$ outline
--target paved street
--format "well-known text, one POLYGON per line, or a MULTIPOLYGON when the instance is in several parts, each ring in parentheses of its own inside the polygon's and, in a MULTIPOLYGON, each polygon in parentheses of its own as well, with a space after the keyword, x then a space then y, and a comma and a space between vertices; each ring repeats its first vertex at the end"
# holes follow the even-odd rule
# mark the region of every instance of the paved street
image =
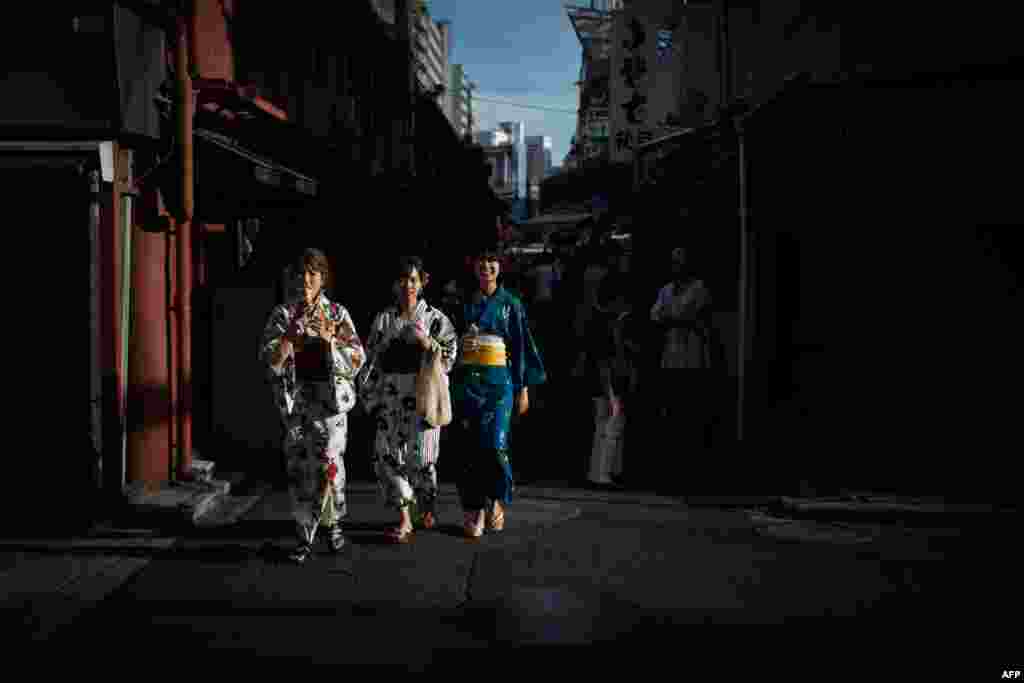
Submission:
MULTIPOLYGON (((518 648, 503 659, 502 668, 528 667, 554 652, 578 655, 596 666, 626 665, 615 652, 637 651, 670 658, 664 643, 686 643, 696 660, 708 660, 722 633, 684 628, 704 624, 780 624, 813 626, 795 631, 791 646, 836 648, 836 624, 858 629, 872 644, 849 665, 864 664, 884 650, 909 655, 917 647, 887 634, 948 640, 952 633, 986 633, 994 662, 1011 634, 1000 615, 1020 621, 1019 561, 1009 559, 1014 515, 990 513, 959 529, 874 522, 796 522, 743 508, 688 507, 675 499, 634 494, 524 488, 503 534, 472 542, 459 537, 457 500, 446 486, 440 509, 441 526, 402 546, 383 545, 381 532, 391 521, 369 485, 352 485, 349 545, 335 557, 322 546, 303 568, 287 564, 283 557, 291 543, 286 494, 269 492, 239 525, 173 535, 151 530, 106 529, 76 541, 9 541, 1 548, 5 619, 20 620, 34 644, 54 653, 70 647, 97 652, 127 644, 134 655, 181 652, 198 661, 242 661, 255 656, 357 666, 385 664, 414 669, 471 661, 489 648, 518 648)), ((747 651, 769 651, 763 642, 749 641, 747 651)))

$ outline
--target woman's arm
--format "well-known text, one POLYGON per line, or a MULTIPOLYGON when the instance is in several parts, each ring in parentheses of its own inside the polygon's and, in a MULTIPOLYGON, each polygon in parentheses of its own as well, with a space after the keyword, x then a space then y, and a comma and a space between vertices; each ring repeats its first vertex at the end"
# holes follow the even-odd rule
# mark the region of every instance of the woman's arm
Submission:
POLYGON ((374 319, 365 347, 370 356, 375 356, 381 352, 386 344, 385 336, 386 316, 386 312, 380 312, 374 319))
POLYGON ((650 311, 650 317, 653 322, 661 323, 666 314, 667 305, 668 303, 667 288, 664 287, 659 290, 656 300, 650 311))
POLYGON ((458 350, 458 337, 455 327, 446 315, 438 309, 436 316, 431 324, 431 328, 438 328, 435 333, 434 329, 429 330, 430 338, 430 353, 440 353, 445 371, 450 373, 455 364, 458 350))
POLYGON ((710 302, 710 296, 707 290, 701 282, 688 294, 686 301, 678 312, 663 315, 663 324, 673 328, 688 327, 698 318, 701 312, 710 302))
POLYGON ((281 374, 286 361, 293 353, 293 343, 288 337, 291 326, 286 306, 277 306, 271 313, 263 332, 260 349, 260 359, 277 377, 281 374))
POLYGON ((353 380, 365 362, 366 357, 363 345, 357 334, 351 317, 347 310, 342 307, 338 330, 331 343, 332 353, 334 357, 336 370, 346 379, 353 380))
POLYGON ((511 305, 508 323, 510 342, 507 352, 509 356, 511 376, 516 405, 516 413, 521 416, 529 409, 528 388, 529 384, 540 384, 546 381, 546 374, 540 354, 530 332, 524 307, 521 302, 517 301, 511 305))

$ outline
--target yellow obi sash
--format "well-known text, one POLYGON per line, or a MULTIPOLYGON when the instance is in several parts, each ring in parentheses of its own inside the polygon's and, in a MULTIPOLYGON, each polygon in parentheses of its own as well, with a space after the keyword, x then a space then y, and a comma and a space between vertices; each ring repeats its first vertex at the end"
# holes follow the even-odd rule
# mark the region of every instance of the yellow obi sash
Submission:
POLYGON ((506 350, 504 341, 500 336, 490 335, 465 335, 462 341, 462 364, 469 365, 505 367, 507 362, 506 357, 506 350), (477 341, 477 346, 475 350, 470 350, 466 344, 467 340, 477 341))

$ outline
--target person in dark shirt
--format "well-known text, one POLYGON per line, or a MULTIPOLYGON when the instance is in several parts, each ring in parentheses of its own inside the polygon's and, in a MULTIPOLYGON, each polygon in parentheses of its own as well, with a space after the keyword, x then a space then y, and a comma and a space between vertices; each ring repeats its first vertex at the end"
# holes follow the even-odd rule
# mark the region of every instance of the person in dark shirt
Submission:
POLYGON ((612 273, 600 284, 594 316, 588 328, 589 383, 594 404, 595 428, 587 480, 591 485, 602 487, 620 484, 622 474, 627 405, 631 404, 637 388, 637 355, 640 350, 636 320, 632 314, 629 285, 622 273, 612 273))

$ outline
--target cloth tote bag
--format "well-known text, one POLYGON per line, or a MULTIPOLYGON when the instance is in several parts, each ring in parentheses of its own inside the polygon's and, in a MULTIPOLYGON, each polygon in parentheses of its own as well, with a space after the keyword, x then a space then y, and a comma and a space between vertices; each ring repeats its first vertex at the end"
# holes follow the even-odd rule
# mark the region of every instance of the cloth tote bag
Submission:
POLYGON ((440 427, 447 426, 452 421, 452 410, 448 379, 443 367, 440 353, 434 354, 424 354, 424 358, 417 376, 416 389, 417 412, 433 427, 440 427))

